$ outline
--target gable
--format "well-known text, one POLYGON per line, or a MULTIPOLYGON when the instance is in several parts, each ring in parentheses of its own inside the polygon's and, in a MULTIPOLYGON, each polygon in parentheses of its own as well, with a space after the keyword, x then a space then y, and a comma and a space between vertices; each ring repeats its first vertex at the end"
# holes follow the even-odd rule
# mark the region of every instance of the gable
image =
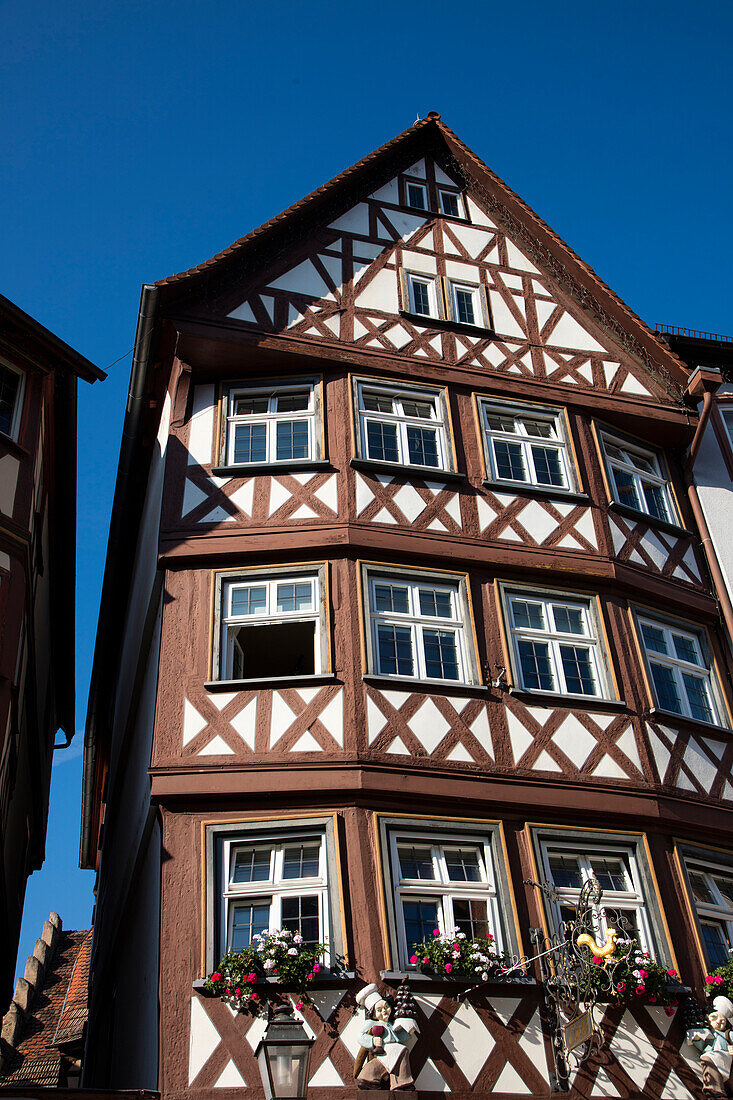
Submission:
POLYGON ((433 212, 405 207, 406 180, 423 183, 433 209, 438 188, 460 191, 462 186, 426 155, 314 232, 292 257, 234 288, 223 309, 228 317, 259 331, 283 332, 320 341, 344 343, 389 354, 409 355, 431 362, 624 395, 669 400, 668 387, 634 359, 542 269, 538 267, 474 194, 463 192, 461 218, 438 216, 433 212), (405 272, 426 276, 446 304, 452 282, 482 287, 483 323, 471 326, 420 317, 411 312, 405 272))

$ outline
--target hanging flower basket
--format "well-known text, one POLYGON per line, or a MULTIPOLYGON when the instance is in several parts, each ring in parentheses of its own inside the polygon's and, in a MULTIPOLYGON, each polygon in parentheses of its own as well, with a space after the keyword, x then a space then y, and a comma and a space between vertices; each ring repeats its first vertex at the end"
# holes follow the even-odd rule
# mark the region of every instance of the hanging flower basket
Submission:
POLYGON ((733 995, 733 959, 706 975, 704 980, 707 996, 713 996, 725 995, 730 999, 733 995))
POLYGON ((494 937, 490 932, 482 939, 471 939, 457 928, 452 934, 442 933, 436 928, 431 938, 412 945, 410 963, 429 976, 448 980, 469 979, 482 983, 499 976, 510 964, 509 956, 498 952, 494 945, 494 937))
POLYGON ((607 960, 593 954, 589 947, 583 949, 588 952, 590 965, 585 981, 581 985, 581 994, 592 990, 597 1000, 622 1005, 640 1003, 663 1006, 669 1015, 673 1015, 679 999, 671 986, 679 981, 676 970, 666 968, 653 960, 634 939, 620 939, 616 940, 616 954, 607 960))
POLYGON ((301 935, 285 929, 255 935, 251 944, 240 951, 226 953, 222 958, 217 969, 207 977, 204 987, 208 993, 220 997, 236 1009, 256 1009, 266 992, 253 988, 268 978, 277 978, 277 984, 292 986, 304 997, 308 986, 322 970, 321 958, 326 948, 324 944, 305 945, 301 935))

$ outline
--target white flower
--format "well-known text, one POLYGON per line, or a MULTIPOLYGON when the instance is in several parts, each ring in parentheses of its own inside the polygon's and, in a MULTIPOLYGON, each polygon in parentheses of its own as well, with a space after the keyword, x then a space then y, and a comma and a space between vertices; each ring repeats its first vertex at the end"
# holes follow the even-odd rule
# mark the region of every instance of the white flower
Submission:
POLYGON ((292 947, 288 949, 287 954, 290 956, 297 956, 298 953, 296 948, 292 947))
POLYGON ((452 952, 452 956, 455 960, 456 959, 460 958, 460 951, 454 951, 452 952))
POLYGON ((632 971, 633 976, 637 978, 641 978, 640 970, 636 969, 632 971))
POLYGON ((293 939, 295 944, 302 944, 303 940, 303 939, 302 935, 298 934, 296 934, 293 939))
POLYGON ((481 967, 480 966, 476 966, 474 969, 474 972, 478 973, 481 971, 481 967))
POLYGON ((483 981, 487 981, 488 979, 488 974, 485 972, 483 972, 482 975, 482 979, 483 981))
POLYGON ((264 969, 269 970, 274 968, 275 964, 273 960, 271 959, 267 959, 264 963, 264 969))

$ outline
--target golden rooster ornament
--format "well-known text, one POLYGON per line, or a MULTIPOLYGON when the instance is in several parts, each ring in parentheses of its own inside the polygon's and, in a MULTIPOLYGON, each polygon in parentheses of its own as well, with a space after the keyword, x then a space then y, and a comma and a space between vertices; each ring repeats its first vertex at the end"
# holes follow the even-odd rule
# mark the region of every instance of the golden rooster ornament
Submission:
POLYGON ((616 955, 616 940, 618 936, 618 932, 616 929, 609 927, 606 934, 606 939, 603 945, 599 945, 591 935, 587 933, 583 933, 577 937, 576 943, 579 947, 586 946, 590 948, 594 956, 603 959, 606 966, 616 955))

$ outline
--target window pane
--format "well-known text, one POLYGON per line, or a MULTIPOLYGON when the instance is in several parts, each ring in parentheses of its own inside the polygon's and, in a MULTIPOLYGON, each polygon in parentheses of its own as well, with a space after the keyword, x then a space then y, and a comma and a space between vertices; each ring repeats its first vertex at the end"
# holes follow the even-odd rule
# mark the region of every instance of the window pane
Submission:
POLYGON ((715 904, 715 899, 713 894, 709 887, 706 878, 702 873, 692 872, 689 877, 694 897, 697 902, 701 902, 705 904, 715 904))
POLYGON ((0 365, 0 431, 8 435, 11 431, 15 406, 20 380, 20 376, 13 371, 0 365))
POLYGON ((544 609, 541 604, 518 599, 512 599, 512 607, 515 626, 519 628, 529 628, 539 630, 545 630, 545 622, 544 609))
POLYGON ((619 470, 614 467, 612 473, 616 487, 619 503, 624 504, 638 511, 641 511, 641 504, 637 492, 634 480, 632 475, 625 471, 619 470))
POLYGON ((456 641, 456 635, 451 631, 445 631, 423 630, 423 639, 426 671, 426 675, 431 678, 458 680, 459 676, 456 641))
POLYGON ((487 902, 480 900, 453 899, 453 913, 455 926, 469 938, 484 939, 489 931, 488 912, 487 902))
POLYGON ((447 215, 457 217, 459 216, 459 205, 458 196, 452 192, 440 191, 439 193, 442 212, 447 215))
POLYGON ((232 879, 233 883, 245 883, 261 881, 266 881, 270 880, 271 849, 259 847, 240 849, 236 851, 232 879))
POLYGON ((463 323, 471 324, 475 323, 473 299, 473 292, 469 290, 460 288, 454 288, 456 311, 456 320, 463 323))
POLYGON ((641 941, 641 931, 639 923, 639 915, 637 910, 633 909, 609 908, 603 911, 607 924, 612 927, 616 927, 622 936, 629 936, 641 941))
POLYGON ((521 422, 527 435, 538 438, 554 439, 557 435, 554 424, 549 421, 542 421, 525 419, 523 418, 521 422))
POLYGON ((310 582, 277 583, 277 612, 288 612, 306 610, 313 610, 312 586, 310 582))
POLYGON ((700 721, 711 723, 715 720, 714 712, 710 703, 707 679, 682 671, 682 679, 692 717, 700 721))
POLYGON ((437 431, 433 429, 408 426, 407 435, 409 461, 411 464, 438 467, 439 463, 437 440, 437 431))
POLYGON ((407 614, 409 609, 408 596, 408 587, 386 583, 378 583, 373 586, 374 610, 407 614))
POLYGON ((426 283, 413 280, 412 285, 414 311, 419 314, 429 316, 430 314, 430 300, 428 284, 426 283))
POLYGON ((701 666, 701 662, 698 656, 697 648, 693 639, 672 632, 672 640, 677 658, 686 662, 701 666))
POLYGON ((711 969, 724 965, 730 961, 729 945, 724 927, 720 922, 702 922, 701 926, 705 957, 711 969))
POLYGON ((549 691, 555 690, 555 684, 549 656, 549 651, 547 643, 520 639, 518 644, 523 686, 527 689, 537 689, 549 691))
POLYGON ((598 694, 594 669, 591 659, 590 651, 585 647, 560 645, 560 654, 566 683, 567 691, 572 694, 594 695, 598 694))
POLYGON ((266 608, 266 586, 261 586, 249 588, 233 588, 231 592, 230 615, 235 616, 253 615, 264 612, 266 608))
POLYGON ((664 632, 661 628, 642 622, 641 626, 644 642, 647 649, 662 654, 668 654, 668 648, 664 632))
POLYGON ((431 848, 412 845, 405 845, 399 844, 398 851, 401 879, 416 879, 434 881, 436 877, 434 870, 431 848))
POLYGON ((474 849, 445 849, 445 855, 448 877, 451 881, 481 882, 481 867, 478 852, 474 849))
POLYGON ((318 896, 300 896, 298 897, 283 897, 281 901, 282 929, 287 929, 294 933, 299 932, 303 937, 306 944, 314 944, 320 941, 320 930, 318 896))
POLYGON ((663 521, 669 521, 670 517, 667 505, 667 497, 665 488, 663 486, 652 484, 642 481, 642 489, 649 514, 663 521))
POLYGON ((718 889, 723 896, 724 901, 730 905, 733 910, 733 880, 726 878, 715 876, 714 880, 718 889))
POLYGON ((317 877, 319 873, 319 861, 320 845, 316 844, 303 844, 285 847, 283 855, 283 879, 295 879, 311 877, 317 877))
POLYGON ((409 206, 417 209, 424 210, 427 208, 425 188, 420 185, 408 182, 406 187, 407 201, 409 206))
POLYGON ((287 394, 279 395, 276 400, 276 408, 277 412, 288 412, 308 410, 310 402, 310 395, 309 390, 301 393, 287 394))
POLYGON ((537 483, 541 485, 561 486, 562 487, 565 483, 558 449, 534 446, 531 449, 537 483))
POLYGON ((270 906, 269 902, 260 901, 243 904, 237 904, 233 909, 231 935, 229 950, 237 951, 249 946, 255 934, 261 934, 269 929, 269 916, 270 906))
POLYGON ((491 430, 508 434, 516 434, 517 430, 515 420, 509 417, 504 417, 498 414, 487 413, 487 422, 491 430))
POLYGON ((496 464, 497 478, 524 482, 528 480, 525 465, 522 446, 520 444, 508 443, 498 440, 493 440, 493 446, 496 464))
POLYGON ((387 675, 398 675, 413 676, 412 638, 411 631, 408 627, 400 627, 379 622, 377 629, 378 659, 379 671, 387 675))
POLYGON ((650 668, 659 707, 679 714, 684 713, 677 685, 672 671, 669 667, 660 665, 655 662, 650 662, 650 668))
POLYGON ((431 419, 434 411, 433 403, 402 398, 401 402, 403 414, 407 417, 425 419, 431 419))
POLYGON ((306 421, 277 422, 276 429, 276 460, 294 460, 308 458, 309 450, 309 427, 306 421))
POLYGON ((426 616, 446 618, 452 618, 452 598, 449 592, 438 591, 429 589, 419 589, 420 614, 426 616))
POLYGON ((364 393, 362 396, 362 405, 365 410, 392 414, 394 410, 392 397, 385 394, 371 393, 364 393))
POLYGON ((234 414, 238 416, 261 414, 268 412, 269 399, 267 395, 253 397, 236 397, 234 404, 234 414))
POLYGON ((590 862, 595 877, 604 891, 626 891, 631 888, 626 869, 622 860, 610 857, 593 857, 590 862))
POLYGON ((582 885, 582 877, 577 857, 557 853, 549 855, 549 864, 553 882, 557 888, 565 888, 580 889, 582 885))
POLYGON ((581 608, 574 608, 556 604, 552 604, 553 617, 556 631, 562 633, 585 636, 587 633, 585 626, 583 611, 581 608))
POLYGON ((385 424, 369 420, 366 425, 367 455, 370 458, 383 461, 398 462, 399 458, 397 442, 397 428, 395 424, 385 424))
POLYGON ((431 939, 434 929, 438 927, 438 899, 403 899, 402 903, 408 952, 411 954, 415 945, 425 940, 431 939))
POLYGON ((235 426, 234 435, 234 450, 233 459, 234 463, 255 462, 266 462, 266 428, 265 424, 252 425, 248 424, 235 426))

